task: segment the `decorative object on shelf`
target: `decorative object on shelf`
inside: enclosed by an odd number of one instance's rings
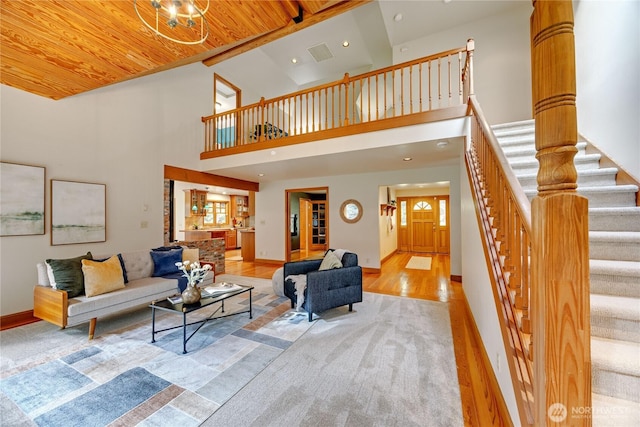
[[[209,27],[205,16],[210,4],[210,0],[133,0],[134,8],[140,20],[157,35],[179,44],[191,45],[202,44],[207,38],[209,34]]]
[[[31,235],[45,234],[45,167],[40,167],[0,162],[0,236]]]
[[[197,261],[192,263],[186,259],[184,262],[178,262],[174,264],[183,272],[183,276],[187,278],[188,281],[186,289],[182,293],[182,302],[185,304],[193,304],[199,302],[201,298],[201,293],[198,286],[204,279],[206,275],[211,268],[211,265],[206,264],[202,266]]]
[[[51,245],[57,245],[100,242],[106,241],[106,184],[100,184],[55,180],[51,180]]]
[[[357,200],[353,199],[348,199],[343,202],[340,208],[340,215],[343,221],[347,223],[354,223],[358,222],[361,218],[363,213],[363,209],[361,204]]]
[[[381,204],[380,207],[380,214],[381,216],[385,215],[389,216],[389,212],[391,212],[391,215],[393,215],[396,209],[396,207],[395,205],[387,204]]]

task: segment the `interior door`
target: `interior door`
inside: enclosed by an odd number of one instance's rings
[[[311,204],[309,199],[300,199],[300,250],[308,250],[308,242],[309,230],[311,226],[309,220],[309,214],[311,210]]]
[[[411,236],[411,247],[413,252],[436,252],[436,246],[436,200],[432,197],[410,198]]]

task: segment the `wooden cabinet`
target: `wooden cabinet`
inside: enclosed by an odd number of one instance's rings
[[[326,237],[328,232],[327,228],[326,203],[325,201],[312,201],[311,224],[311,249],[315,250],[326,249],[327,243]]]
[[[207,191],[195,190],[185,190],[185,216],[202,216],[206,215],[207,195]]]
[[[233,195],[235,196],[231,196],[231,215],[234,217],[249,217],[249,198],[246,196]]]
[[[255,261],[255,232],[252,230],[241,230],[240,233],[242,233],[242,242],[241,255],[244,261]]]
[[[248,205],[248,210],[249,216],[255,216],[255,192],[251,191],[252,192],[249,192],[248,201],[249,207]]]
[[[225,242],[225,248],[229,250],[230,249],[236,249],[237,247],[237,230],[233,229],[235,230],[230,230],[226,231]]]

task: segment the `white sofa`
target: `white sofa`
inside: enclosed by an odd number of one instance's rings
[[[178,280],[152,276],[154,271],[154,263],[149,250],[121,253],[128,281],[123,288],[110,292],[90,297],[84,295],[68,298],[67,291],[55,289],[51,286],[45,261],[37,264],[38,276],[38,285],[34,287],[34,316],[64,328],[73,326],[90,321],[89,334],[89,340],[94,336],[97,318],[113,314],[126,309],[147,304],[155,300],[163,299],[178,292]],[[210,270],[201,285],[207,285],[212,283],[215,275]]]

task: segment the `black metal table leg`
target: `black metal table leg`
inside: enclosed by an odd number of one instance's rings
[[[252,291],[250,288],[249,292],[250,296],[249,297],[249,309],[250,319],[252,319]]]
[[[155,308],[156,307],[152,306],[152,338],[151,343],[155,343]]]
[[[186,346],[187,341],[186,334],[186,326],[187,328],[186,321],[186,314],[187,313],[183,312],[183,354],[185,354],[187,353]]]

